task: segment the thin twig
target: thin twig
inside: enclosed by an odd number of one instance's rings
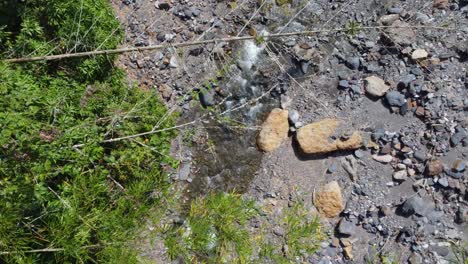
[[[256,36],[244,36],[242,37],[233,37],[198,41],[188,42],[182,42],[171,44],[155,45],[143,47],[133,47],[93,51],[72,53],[44,56],[6,59],[2,61],[9,63],[33,62],[40,61],[47,61],[58,60],[68,58],[86,57],[90,56],[118,54],[132,52],[139,52],[169,48],[174,48],[209,44],[219,42],[229,42],[251,40],[256,39]],[[325,33],[344,32],[348,30],[345,28],[338,28],[334,29],[314,30],[296,32],[271,34],[263,36],[264,39],[268,39],[301,35],[310,35],[320,33]],[[363,30],[393,28],[402,28],[425,29],[452,30],[457,30],[452,28],[428,26],[371,26],[367,27],[359,27]]]

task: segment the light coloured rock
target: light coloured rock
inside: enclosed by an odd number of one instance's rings
[[[326,217],[331,218],[338,216],[344,208],[343,203],[341,189],[337,181],[332,181],[321,188],[318,192],[314,194],[314,204],[320,213]]]
[[[260,150],[267,152],[270,152],[278,148],[281,144],[284,139],[287,138],[289,128],[288,117],[288,111],[276,108],[271,111],[267,118],[262,125],[261,130],[257,138],[257,144]]]
[[[383,37],[388,40],[395,44],[404,46],[408,46],[414,43],[416,39],[416,34],[415,32],[408,23],[398,20],[392,23],[392,27],[387,29],[386,32],[388,34],[384,34]]]
[[[380,97],[385,95],[385,94],[390,88],[390,86],[386,85],[384,80],[376,76],[370,76],[366,78],[365,79],[365,86],[366,92],[372,96],[376,97]]]
[[[352,245],[350,245],[343,248],[343,250],[344,254],[346,258],[351,260],[353,259],[352,250]]]
[[[388,14],[390,15],[385,15],[381,17],[380,17],[379,21],[382,25],[386,26],[390,26],[391,25],[396,21],[399,19],[399,14]]]
[[[401,171],[396,171],[393,175],[393,179],[396,181],[401,182],[407,180],[407,175],[408,175],[406,170],[399,170]]]
[[[380,155],[382,156],[377,155],[373,155],[372,158],[377,161],[383,163],[390,163],[393,159],[394,158],[390,155]]]
[[[318,122],[313,123],[300,128],[297,132],[296,138],[303,152],[307,154],[314,154],[327,153],[339,150],[353,150],[359,148],[362,144],[362,138],[359,132],[355,132],[346,139],[338,139],[334,140],[331,138],[334,134],[335,130],[339,127],[341,122],[336,119],[325,119]]]
[[[413,51],[411,57],[414,60],[421,60],[427,58],[429,54],[428,53],[428,52],[423,49],[417,49]]]

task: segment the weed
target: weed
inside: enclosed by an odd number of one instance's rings
[[[258,214],[253,201],[245,199],[234,193],[211,193],[207,197],[195,199],[192,203],[184,225],[174,227],[167,234],[165,239],[168,250],[168,254],[172,259],[181,258],[188,262],[229,263],[246,262],[252,257],[252,239],[246,227],[247,221]]]
[[[356,36],[359,32],[360,32],[361,28],[359,23],[354,21],[349,21],[346,26],[346,34],[347,34],[352,37]]]

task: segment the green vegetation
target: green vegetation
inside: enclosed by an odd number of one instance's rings
[[[78,263],[91,262],[130,263],[138,261],[132,246],[132,238],[147,215],[149,209],[154,208],[167,193],[169,184],[160,164],[177,165],[167,156],[170,140],[175,135],[171,130],[132,139],[103,143],[104,140],[149,131],[166,113],[156,94],[128,86],[122,73],[113,66],[113,57],[98,56],[56,62],[15,65],[0,64],[0,192],[0,262],[13,263]],[[60,0],[42,1],[36,0],[20,2],[12,1],[0,1],[0,51],[3,58],[92,50],[98,48],[114,48],[121,40],[121,30],[106,0],[90,0],[74,1]],[[159,128],[173,126],[174,115],[161,121]]]
[[[450,263],[457,264],[468,264],[468,242],[464,242],[452,243],[451,250],[454,256],[450,261]]]
[[[302,202],[298,201],[292,207],[285,209],[284,216],[282,220],[282,224],[285,228],[285,243],[287,249],[282,252],[267,241],[264,241],[260,253],[260,258],[268,260],[272,260],[276,263],[296,263],[299,259],[301,263],[306,261],[305,257],[309,256],[316,252],[320,247],[320,242],[324,240],[325,236],[321,229],[320,219],[315,215],[311,214],[306,208]]]
[[[246,263],[251,257],[253,253],[253,240],[246,226],[247,221],[253,217],[258,213],[253,201],[245,199],[236,194],[216,193],[203,198],[196,199],[192,203],[184,225],[172,227],[166,234],[166,245],[168,248],[168,254],[172,259],[181,258],[188,263]]]

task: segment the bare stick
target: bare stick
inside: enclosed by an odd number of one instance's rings
[[[72,53],[34,57],[28,57],[7,59],[2,61],[9,63],[33,62],[40,61],[49,61],[69,58],[86,57],[98,55],[105,55],[118,54],[132,52],[139,52],[169,48],[185,47],[189,46],[202,45],[219,42],[229,42],[251,40],[258,38],[254,36],[244,36],[242,37],[236,37],[215,39],[189,42],[183,42],[171,44],[155,45],[144,47],[133,47],[103,50],[97,50],[93,51]],[[311,35],[319,33],[330,33],[347,31],[347,28],[335,28],[337,29],[318,30],[284,33],[279,33],[262,36],[264,39],[268,39],[292,36],[305,35]],[[425,29],[452,30],[457,30],[452,28],[427,26],[400,26],[396,27],[392,26],[373,26],[371,27],[359,27],[363,30],[393,28],[402,28]]]

